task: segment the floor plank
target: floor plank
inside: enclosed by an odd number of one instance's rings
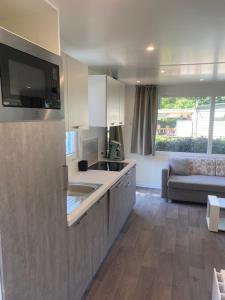
[[[212,233],[207,230],[206,222],[205,218],[206,210],[205,206],[185,203],[168,203],[160,197],[159,190],[154,190],[142,188],[138,188],[136,196],[136,205],[134,209],[112,249],[96,276],[87,294],[83,299],[88,300],[191,300],[211,300],[212,273],[213,267],[220,269],[225,267],[225,233]]]

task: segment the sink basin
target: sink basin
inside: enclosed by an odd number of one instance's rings
[[[101,185],[95,184],[85,184],[79,183],[77,184],[70,184],[68,187],[67,194],[71,195],[75,194],[81,196],[81,195],[85,195],[90,194],[97,190],[100,186]]]
[[[102,185],[98,184],[77,183],[73,183],[75,184],[70,184],[68,185],[67,196],[67,214],[73,213],[72,212],[73,210],[79,206],[82,201],[83,201],[94,192]]]

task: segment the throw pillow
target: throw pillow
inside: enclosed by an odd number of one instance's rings
[[[192,175],[199,175],[200,173],[200,160],[198,159],[193,158],[189,158],[189,165],[188,170],[189,168],[189,174]]]
[[[218,176],[225,177],[225,159],[216,159],[216,176]]]
[[[200,173],[199,173],[200,175],[215,176],[216,174],[216,163],[215,159],[201,158],[200,161],[199,169]]]
[[[169,160],[170,170],[171,168],[171,174],[174,175],[182,175],[186,176],[189,175],[189,171],[188,168],[189,164],[189,160],[185,158],[174,158]]]

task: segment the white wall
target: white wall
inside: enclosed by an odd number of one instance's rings
[[[167,166],[168,159],[172,157],[193,156],[206,156],[203,154],[177,153],[173,152],[157,152],[155,156],[143,156],[135,154],[130,153],[131,138],[132,130],[132,123],[134,107],[135,95],[135,86],[127,86],[126,89],[125,112],[125,124],[127,124],[123,127],[125,150],[125,158],[135,159],[137,162],[137,185],[145,187],[160,188],[161,182],[161,171],[163,167]],[[200,82],[202,83],[162,86],[159,87],[159,97],[162,96],[225,96],[225,85],[223,82],[219,83],[210,83]]]

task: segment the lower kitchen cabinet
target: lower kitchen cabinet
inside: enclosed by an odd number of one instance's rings
[[[126,219],[132,210],[135,204],[136,200],[136,169],[137,168],[133,167],[125,174],[124,193],[124,209],[125,221]]]
[[[92,242],[91,247],[92,272],[92,275],[96,275],[95,274],[99,268],[107,252],[108,227],[108,197],[106,193],[93,207],[91,210],[91,226],[90,230],[91,236],[90,238]]]
[[[110,248],[113,243],[118,235],[134,206],[136,197],[136,169],[137,168],[133,167],[110,189],[109,194],[109,230],[108,247]]]
[[[80,300],[86,289],[87,289],[95,273],[96,273],[106,254],[107,248],[108,213],[108,199],[107,194],[101,198],[74,224],[69,229],[69,290],[70,300]]]
[[[89,212],[87,212],[74,224],[69,228],[69,249],[68,253],[69,257],[69,300],[80,300],[92,278],[91,248],[91,244],[89,231],[91,225],[89,217]]]
[[[123,191],[122,193],[123,187],[123,183],[124,177],[112,187],[109,192],[109,228],[108,247],[110,248],[119,233],[121,228],[123,224],[122,225],[123,217],[122,219],[123,213],[122,215],[123,209]]]
[[[136,178],[136,171],[134,166],[101,198],[75,223],[69,228],[69,290],[70,300],[80,300],[90,284],[92,279],[96,273],[110,248],[118,235],[133,207],[135,203]]]

